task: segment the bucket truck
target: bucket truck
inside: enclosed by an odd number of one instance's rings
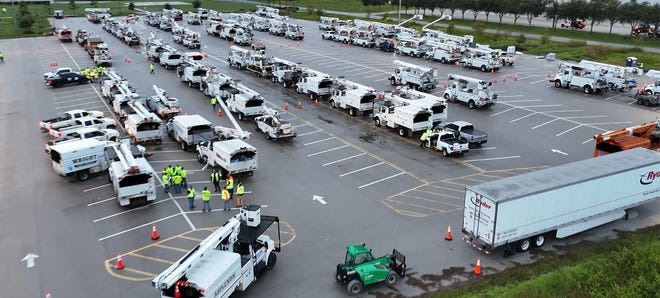
[[[168,298],[179,297],[183,298],[204,297],[226,298],[235,292],[243,292],[262,274],[274,268],[277,258],[276,252],[281,252],[279,218],[275,216],[261,215],[261,207],[257,205],[249,205],[239,210],[239,214],[234,215],[222,226],[212,233],[181,258],[152,280],[152,286],[161,293],[161,298]],[[265,234],[274,223],[277,223],[277,241]]]
[[[252,90],[241,83],[231,83],[227,88],[222,90],[220,98],[225,101],[229,112],[238,114],[238,119],[242,121],[249,117],[254,117],[262,115],[264,111],[264,98],[257,92]]]
[[[433,126],[430,120],[431,113],[425,109],[411,105],[398,105],[388,101],[384,101],[374,114],[373,119],[376,126],[382,126],[397,129],[400,136],[406,136],[411,137],[415,132],[424,130]]]
[[[293,86],[298,82],[303,75],[302,70],[302,64],[293,62],[283,59],[275,57],[272,57],[271,61],[273,62],[273,70],[271,80],[275,83],[280,83],[285,88]]]
[[[347,80],[343,78],[339,78],[335,80],[335,84],[331,88],[332,93],[329,102],[332,108],[340,108],[348,111],[349,115],[354,117],[360,114],[367,114],[372,112],[374,107],[374,102],[376,98],[376,94],[375,89],[356,83]]]
[[[156,95],[147,98],[146,102],[147,106],[151,111],[156,113],[161,118],[169,119],[179,114],[181,110],[178,99],[168,96],[165,90],[160,88],[155,85],[151,85]]]
[[[391,93],[384,93],[382,98],[386,101],[389,101],[398,105],[413,105],[425,109],[432,114],[429,119],[433,127],[447,119],[447,104],[445,99],[434,95],[425,93],[406,87],[400,87]]]
[[[390,81],[391,85],[407,85],[416,89],[419,90],[429,91],[437,86],[438,82],[437,77],[438,72],[437,68],[431,68],[417,65],[399,60],[394,60],[395,69],[394,73],[390,77]]]
[[[501,65],[500,63],[499,52],[491,49],[477,48],[468,48],[466,52],[465,57],[459,62],[463,67],[477,69],[481,70],[483,72],[494,71],[498,71]]]
[[[120,206],[128,206],[135,203],[148,203],[156,200],[156,198],[154,170],[145,158],[141,157],[135,158],[130,148],[130,143],[125,139],[112,146],[114,152],[117,160],[112,162],[108,170],[109,179],[113,187]]]
[[[230,77],[220,72],[221,71],[217,68],[214,67],[207,71],[205,76],[202,79],[200,86],[200,88],[206,95],[219,98],[222,94],[222,90],[226,88],[235,81]]]
[[[202,80],[208,70],[203,64],[197,61],[192,60],[188,60],[177,67],[176,72],[181,81],[188,84],[188,86],[192,88],[195,87],[199,88]]]
[[[467,104],[470,109],[492,106],[496,103],[497,95],[493,93],[490,89],[492,82],[488,82],[474,78],[449,73],[448,78],[451,82],[448,88],[444,91],[443,96],[447,101],[459,101]]]
[[[585,94],[601,93],[608,89],[605,79],[599,70],[590,66],[583,66],[567,63],[561,63],[560,66],[561,71],[549,82],[552,82],[556,88],[575,88],[582,89]]]
[[[150,142],[161,143],[163,134],[161,125],[162,125],[161,119],[155,114],[151,112],[140,102],[129,103],[135,112],[135,114],[129,114],[124,123],[127,134],[130,136],[133,143],[145,143]]]
[[[625,76],[626,72],[624,67],[608,64],[586,60],[581,60],[578,65],[587,67],[600,68],[603,76],[610,90],[617,90],[621,92],[625,91],[625,90],[637,87],[637,83],[635,79]]]
[[[255,118],[255,125],[254,127],[256,132],[264,132],[268,140],[289,140],[295,138],[297,135],[295,128],[290,122],[281,119],[278,112],[272,109],[265,107],[264,110],[264,115]]]
[[[334,82],[330,75],[329,75],[306,67],[302,69],[303,77],[296,85],[297,92],[301,94],[308,94],[311,100],[321,99],[325,99],[330,97],[330,87]]]

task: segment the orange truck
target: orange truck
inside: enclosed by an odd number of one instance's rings
[[[658,119],[654,122],[644,123],[636,126],[625,128],[599,134],[594,136],[596,143],[594,153],[594,157],[640,147],[649,149],[651,150],[660,151],[660,119]]]

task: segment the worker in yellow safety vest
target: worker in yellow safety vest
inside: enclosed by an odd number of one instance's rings
[[[244,198],[243,198],[245,191],[242,182],[238,182],[236,187],[237,201],[237,207],[239,208],[243,206],[244,206]]]
[[[229,202],[231,198],[230,199],[230,195],[226,187],[222,189],[222,199],[224,202],[224,206],[223,210],[225,211],[229,211],[230,210],[230,206]]]
[[[192,210],[196,208],[196,206],[194,206],[195,190],[192,186],[191,186],[187,188],[187,192],[188,192],[187,196],[189,203],[189,209]]]
[[[203,210],[201,211],[206,212],[208,209],[209,213],[211,211],[210,204],[211,194],[210,189],[209,191],[205,186],[202,192]]]

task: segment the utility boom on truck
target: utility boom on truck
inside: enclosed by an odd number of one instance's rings
[[[488,251],[501,246],[505,246],[505,256],[511,255],[511,248],[515,247],[520,252],[526,251],[531,247],[541,247],[549,236],[564,238],[624,217],[628,209],[655,200],[660,192],[660,153],[641,148],[636,148],[601,157],[584,160],[467,187],[465,191],[463,231],[466,235],[466,241],[481,250]]]
[[[348,111],[350,115],[354,117],[360,114],[364,114],[371,113],[373,110],[375,100],[377,96],[375,90],[373,88],[349,81],[343,78],[339,78],[335,80],[336,84],[331,87],[331,97],[329,102],[332,108],[340,108]]]
[[[117,161],[112,162],[108,170],[109,178],[113,187],[120,206],[127,206],[136,202],[140,202],[144,203],[156,200],[154,171],[146,159],[142,157],[136,159],[132,153],[128,142],[120,142],[112,147],[117,157]]]
[[[168,96],[165,90],[160,88],[155,85],[151,85],[156,95],[147,98],[147,105],[150,110],[154,112],[162,118],[169,119],[173,117],[178,115],[181,111],[178,99]]]
[[[395,70],[393,74],[389,78],[391,85],[407,85],[418,90],[430,91],[436,87],[438,83],[437,76],[438,73],[436,68],[431,68],[417,65],[398,60],[394,60]]]
[[[594,157],[640,147],[658,151],[660,148],[660,118],[654,122],[645,123],[635,126],[616,130],[595,135],[594,138],[596,144],[594,152]]]
[[[141,102],[137,102],[129,104],[136,113],[128,115],[126,121],[124,122],[127,134],[129,135],[134,143],[145,143],[150,142],[161,143],[163,134],[162,121],[157,115],[147,110]]]
[[[383,97],[385,101],[390,101],[398,105],[412,105],[426,110],[432,114],[429,119],[431,122],[433,127],[447,119],[447,104],[445,99],[434,95],[425,93],[406,87],[400,87],[391,93],[384,93]]]
[[[448,88],[443,92],[443,97],[449,101],[458,101],[466,103],[470,109],[492,106],[496,103],[497,95],[493,93],[490,89],[492,82],[488,82],[474,78],[449,73],[448,78],[451,82]]]
[[[556,88],[575,88],[582,89],[585,94],[601,93],[608,89],[605,79],[598,70],[590,66],[583,66],[572,64],[560,64],[560,68],[564,68],[549,82],[553,82]]]
[[[277,256],[275,252],[281,252],[279,218],[275,216],[261,215],[260,205],[249,205],[227,221],[224,225],[215,231],[176,262],[152,280],[152,285],[161,293],[161,297],[166,298],[178,297],[183,298],[213,297],[218,298],[228,298],[233,292],[244,291],[264,272],[273,269],[276,264]],[[277,242],[265,234],[272,224],[277,222]]]

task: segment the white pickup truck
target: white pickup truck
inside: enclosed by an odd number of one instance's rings
[[[294,138],[297,136],[295,128],[292,124],[287,121],[281,120],[278,113],[275,110],[267,109],[265,115],[261,116],[255,118],[255,123],[254,127],[256,132],[264,132],[268,140],[289,140]]]
[[[116,142],[119,136],[119,132],[114,129],[100,129],[92,127],[85,127],[71,132],[56,139],[48,141],[45,146],[45,152],[50,153],[51,146],[67,142],[71,142],[73,141],[93,138],[97,139],[101,141],[111,141]]]
[[[462,140],[458,137],[458,133],[452,131],[446,130],[439,130],[432,133],[428,138],[425,144],[427,148],[432,148],[436,150],[441,151],[443,156],[447,157],[451,155],[459,155],[469,151],[469,142]]]
[[[48,130],[49,135],[53,137],[58,138],[69,134],[79,129],[86,127],[91,127],[101,129],[115,129],[117,126],[117,120],[110,118],[101,118],[85,117],[74,120],[71,124],[56,127],[54,126]]]
[[[48,132],[48,129],[55,127],[60,127],[66,125],[72,124],[77,119],[86,117],[99,118],[104,117],[104,113],[99,111],[89,111],[78,109],[80,110],[70,110],[59,114],[54,118],[39,121],[39,127],[42,132]]]

